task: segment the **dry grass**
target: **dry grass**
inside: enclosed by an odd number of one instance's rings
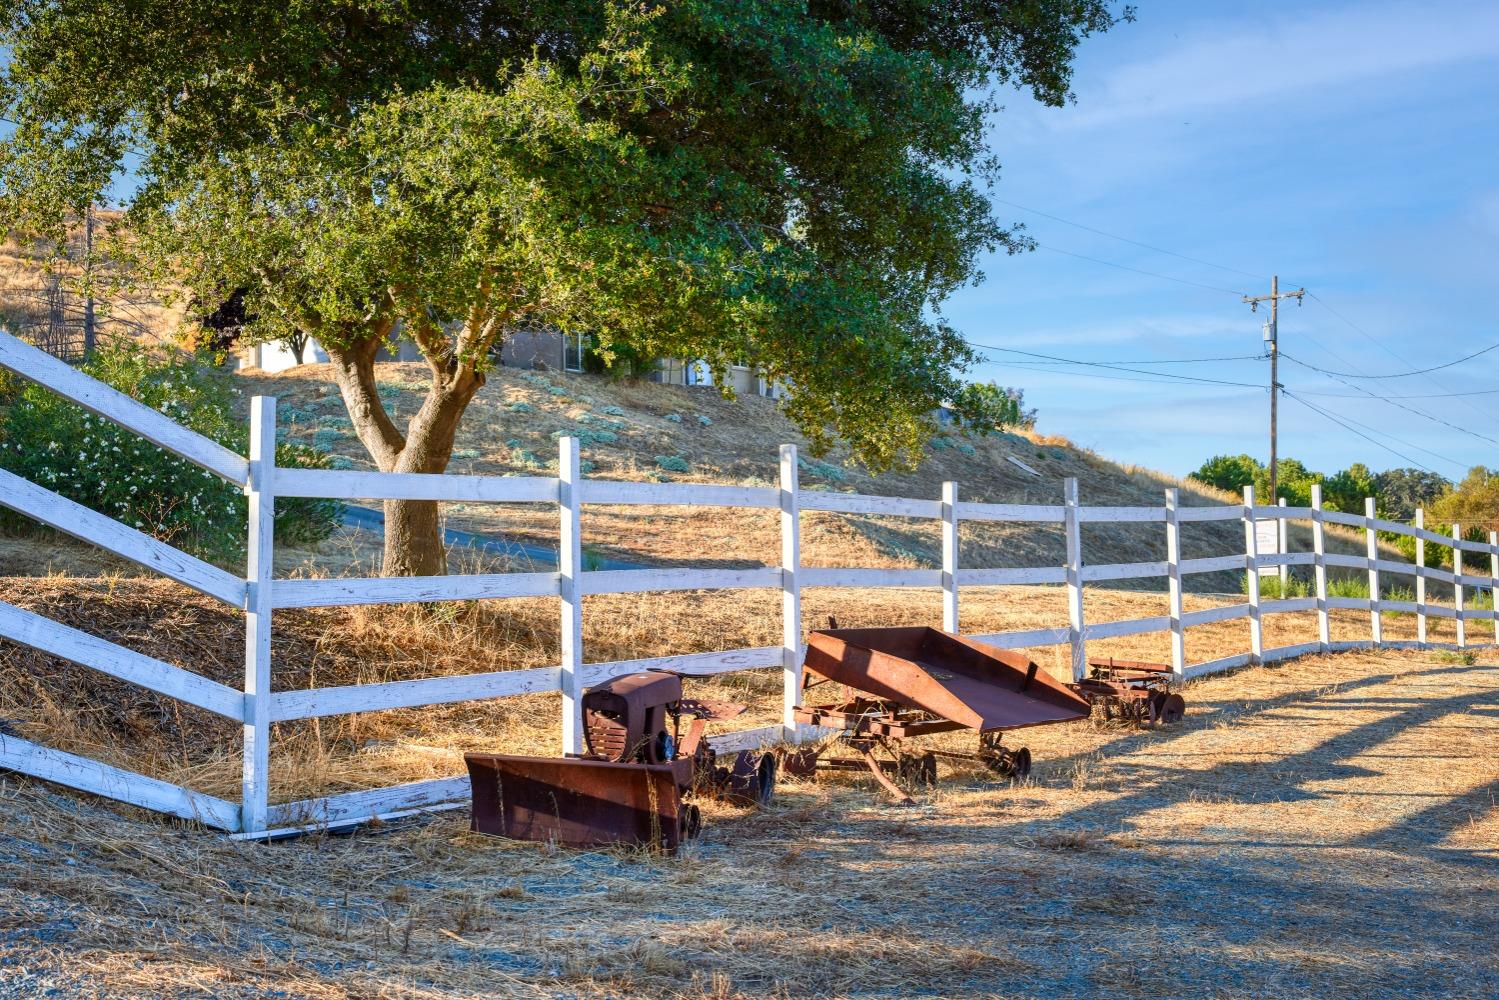
[[[777,478],[777,443],[806,443],[771,400],[750,396],[729,402],[710,390],[551,372],[544,374],[497,368],[472,404],[458,436],[450,471],[479,474],[544,474],[556,455],[555,435],[612,426],[616,441],[585,444],[584,457],[594,465],[590,477],[636,480],[661,474],[654,457],[675,454],[687,458],[691,471],[668,476],[675,481],[770,485]],[[1180,487],[1187,506],[1238,502],[1202,484],[1112,462],[1056,436],[1028,433],[948,440],[945,447],[930,447],[918,468],[871,476],[838,451],[801,472],[804,488],[935,498],[944,479],[958,481],[964,501],[1059,504],[1064,478],[1077,477],[1086,505],[1161,505],[1164,488]],[[780,549],[777,515],[766,511],[590,507],[585,511],[584,544],[600,556],[657,565],[743,566],[775,563]],[[807,513],[803,520],[803,555],[806,565],[911,567],[940,565],[940,527],[930,520]],[[324,447],[352,466],[369,467],[368,458],[354,437],[327,365],[310,365],[273,375],[251,372],[241,376],[243,393],[276,395],[289,438]],[[966,523],[962,531],[962,564],[970,567],[1059,565],[1065,556],[1060,526]],[[541,505],[449,504],[444,507],[449,527],[555,548],[556,511]],[[1165,532],[1159,524],[1084,524],[1084,558],[1091,563],[1164,560]],[[387,404],[402,421],[418,408],[429,377],[419,362],[381,364],[379,379]],[[1183,526],[1184,559],[1243,551],[1239,522],[1204,522]],[[1329,551],[1363,555],[1363,535],[1337,526],[1329,530]],[[1188,587],[1212,593],[1239,586],[1234,573],[1190,576]],[[1292,548],[1310,550],[1310,529],[1292,525]],[[1041,473],[1033,477],[1007,460],[1013,456]]]
[[[622,852],[573,853],[473,836],[457,813],[340,838],[245,846],[19,779],[0,779],[0,996],[31,996],[53,987],[81,996],[315,998],[553,996],[599,997],[1182,996],[1245,997],[1494,995],[1494,865],[1499,853],[1498,763],[1490,749],[1499,730],[1499,670],[1448,656],[1342,654],[1219,676],[1189,685],[1187,722],[1151,734],[1084,723],[1023,733],[1038,762],[1030,782],[1014,787],[959,767],[918,808],[893,808],[857,776],[785,785],[775,806],[759,813],[710,804],[706,837],[675,861]],[[395,640],[399,617],[344,623],[309,613],[286,625],[284,665],[304,655],[343,677],[401,649],[412,670],[467,628],[504,637],[505,649],[469,648],[464,670],[531,651],[543,660],[551,638],[528,634],[524,608],[501,620],[457,622]],[[23,588],[54,615],[92,606],[102,634],[130,631],[144,649],[175,648],[204,667],[233,660],[217,643],[214,614],[153,586],[124,583],[86,595],[32,581]],[[680,594],[680,607],[641,599],[637,617],[694,621],[705,645],[761,638],[754,606]],[[426,743],[521,740],[529,722],[484,705],[468,723],[436,714],[408,738]],[[851,622],[924,620],[936,611],[908,595],[809,595],[809,617],[835,608]],[[970,602],[970,614],[998,627],[1046,623],[1053,595],[1015,592]],[[620,629],[630,642],[667,641],[656,627],[629,629],[627,608],[590,606],[591,628]],[[42,666],[5,649],[5,690]],[[1111,613],[1146,595],[1088,594]],[[1194,656],[1209,655],[1210,636],[1194,636]]]
[[[276,612],[272,636],[277,691],[554,665],[559,659],[556,600],[530,599],[389,608],[320,609]],[[226,720],[27,648],[0,643],[0,720],[41,741],[214,794],[234,798],[239,786],[238,728]],[[476,748],[535,753],[554,752],[559,705],[556,695],[531,696],[331,718],[273,726],[272,799],[279,801],[461,773],[461,754]],[[0,599],[238,687],[242,680],[243,624],[238,614],[169,582],[117,577],[93,581],[53,578],[0,580]],[[603,595],[586,598],[584,640],[590,663],[779,644],[779,593],[746,591]],[[933,624],[940,621],[940,597],[933,591],[808,590],[804,595],[804,618],[813,628],[835,614],[843,626]],[[1054,625],[1066,616],[1060,587],[966,589],[963,596],[963,630],[981,634]],[[700,696],[747,702],[752,710],[725,728],[741,728],[779,721],[779,672],[769,669],[692,682]],[[1164,594],[1089,588],[1084,598],[1089,621],[1121,620],[1166,614]],[[1247,651],[1247,624],[1241,620],[1190,629],[1188,655],[1194,662]],[[1090,642],[1090,654],[1163,660],[1170,656],[1165,634]],[[1315,615],[1309,613],[1265,618],[1266,648],[1315,640]],[[1368,615],[1335,611],[1333,639],[1367,638]],[[1067,671],[1064,646],[1026,651],[1059,677]],[[1415,638],[1414,616],[1386,615],[1386,638]],[[1187,611],[1243,600],[1229,595],[1187,595]],[[1438,642],[1454,639],[1452,622],[1431,619],[1429,633]],[[1470,622],[1470,638],[1481,642],[1493,633]]]

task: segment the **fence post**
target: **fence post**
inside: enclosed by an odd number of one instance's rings
[[[1171,642],[1171,666],[1174,679],[1179,683],[1184,680],[1185,660],[1185,636],[1183,624],[1183,591],[1181,568],[1181,546],[1179,512],[1180,490],[1173,488],[1165,490],[1165,514]]]
[[[781,537],[781,573],[783,628],[782,656],[783,674],[783,734],[786,741],[795,742],[798,734],[794,710],[800,699],[802,675],[802,628],[799,571],[800,566],[799,473],[797,447],[791,443],[780,446],[779,494]]]
[[[1490,607],[1488,614],[1493,632],[1493,642],[1499,645],[1499,603],[1496,599],[1495,587],[1499,585],[1499,532],[1491,531],[1489,535],[1490,571]]]
[[[581,475],[579,442],[576,437],[566,436],[559,439],[559,581],[561,656],[560,683],[562,695],[561,740],[563,754],[583,752],[582,689],[583,644],[582,619]]]
[[[1069,640],[1073,680],[1081,680],[1086,670],[1086,647],[1081,574],[1082,558],[1079,513],[1079,487],[1077,478],[1071,477],[1064,480],[1064,527],[1066,558],[1066,584],[1069,621]]]
[[[1263,635],[1260,605],[1260,588],[1256,522],[1254,514],[1255,492],[1253,485],[1245,485],[1244,490],[1244,507],[1243,520],[1245,531],[1246,559],[1246,587],[1248,599],[1250,634],[1250,651],[1251,663],[1257,665],[1263,661]]]
[[[1278,519],[1277,536],[1278,541],[1277,552],[1282,558],[1288,554],[1288,519],[1285,515],[1284,509],[1287,505],[1287,500],[1283,497],[1278,500],[1278,507],[1282,509]],[[1279,592],[1279,598],[1284,599],[1289,597],[1288,590],[1289,566],[1283,562],[1278,568]]]
[[[959,557],[959,523],[957,513],[957,494],[958,484],[954,481],[945,481],[942,485],[942,556],[943,630],[957,635],[960,630],[957,576]]]
[[[1453,542],[1452,552],[1453,562],[1453,578],[1456,640],[1456,644],[1459,649],[1466,648],[1466,635],[1464,615],[1464,588],[1462,582],[1463,568],[1463,552],[1459,546],[1461,541],[1461,524],[1453,523],[1451,527]]]
[[[1323,653],[1330,651],[1330,624],[1329,620],[1325,541],[1325,523],[1323,515],[1322,489],[1320,485],[1312,485],[1311,492],[1315,593],[1318,624],[1319,645]]]
[[[1377,533],[1373,523],[1376,513],[1376,498],[1368,497],[1365,501],[1366,556],[1368,563],[1368,577],[1371,623],[1371,638],[1374,646],[1382,645],[1382,616],[1379,608],[1380,598],[1380,574],[1376,564],[1379,556]]]
[[[263,832],[268,824],[273,555],[274,551],[274,478],[276,435],[276,399],[257,395],[251,399],[247,494],[248,502],[246,633],[242,774],[241,831]]]
[[[1425,530],[1424,509],[1418,507],[1415,512],[1414,526],[1416,530],[1415,541],[1415,562],[1416,570],[1415,587],[1417,610],[1417,644],[1423,648],[1427,645],[1426,578],[1425,553],[1425,540],[1421,533]]]

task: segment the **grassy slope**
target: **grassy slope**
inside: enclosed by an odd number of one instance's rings
[[[944,437],[929,447],[919,468],[871,476],[838,453],[813,459],[804,441],[771,400],[755,397],[728,401],[709,389],[609,381],[592,375],[495,371],[464,419],[450,472],[536,475],[554,467],[557,433],[585,434],[584,456],[595,477],[768,485],[775,481],[779,443],[802,444],[804,487],[897,496],[938,497],[942,480],[957,480],[963,500],[1039,504],[1060,503],[1063,478],[1078,477],[1085,505],[1161,505],[1164,489],[1179,485],[1186,505],[1222,504],[1235,499],[1197,483],[1115,463],[1055,436],[1006,433],[985,438]],[[659,564],[774,565],[779,549],[777,518],[770,512],[589,508],[584,539],[599,554]],[[934,566],[939,564],[939,527],[924,520],[810,514],[804,523],[803,556],[808,565]],[[307,366],[275,375],[252,372],[243,376],[244,393],[276,395],[287,437],[333,451],[352,467],[370,467],[354,436],[327,366]],[[1058,565],[1064,558],[1062,534],[1055,525],[964,525],[962,563],[969,567]],[[447,510],[449,526],[554,545],[554,515],[543,508],[454,504]],[[1159,525],[1084,525],[1084,559],[1095,563],[1164,560],[1164,533]],[[424,364],[382,365],[381,392],[402,421],[418,407],[428,378]],[[1242,552],[1242,530],[1235,521],[1184,526],[1184,558]],[[1236,574],[1190,577],[1188,586],[1203,591],[1238,590]],[[1329,549],[1361,554],[1363,541],[1350,533],[1335,533]],[[682,457],[689,472],[663,472],[656,456]],[[1309,532],[1297,530],[1293,545],[1310,548]],[[1023,471],[1010,457],[1029,465],[1039,476]],[[614,439],[586,439],[601,431]]]

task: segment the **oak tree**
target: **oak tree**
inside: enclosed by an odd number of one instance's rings
[[[603,348],[699,359],[718,372],[745,357],[791,388],[784,408],[819,448],[839,439],[874,469],[909,459],[932,430],[932,412],[944,401],[982,416],[961,375],[978,360],[938,311],[952,291],[977,279],[980,254],[1027,244],[993,217],[982,188],[997,175],[987,132],[1000,90],[1016,86],[1048,105],[1066,103],[1078,43],[1130,14],[1104,0],[659,0],[644,2],[449,0],[12,0],[0,3],[0,41],[10,53],[0,98],[16,132],[0,146],[0,206],[5,224],[22,232],[53,233],[127,171],[134,180],[119,247],[149,279],[170,280],[212,302],[241,287],[253,337],[274,341],[304,331],[326,348],[357,435],[380,470],[433,473],[445,469],[460,420],[508,332],[536,323],[592,332]],[[431,574],[446,571],[435,504],[387,502],[386,573]],[[397,331],[419,345],[433,376],[421,409],[401,427],[376,393],[375,356]]]

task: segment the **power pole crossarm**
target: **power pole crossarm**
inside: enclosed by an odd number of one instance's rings
[[[1281,387],[1278,382],[1278,304],[1281,299],[1295,298],[1300,305],[1306,293],[1304,288],[1291,292],[1279,292],[1278,276],[1273,276],[1270,295],[1242,297],[1244,302],[1251,305],[1251,310],[1257,310],[1259,303],[1268,301],[1270,305],[1270,318],[1267,328],[1267,340],[1270,363],[1270,435],[1269,480],[1270,495],[1266,501],[1274,505],[1278,498],[1278,392]]]

